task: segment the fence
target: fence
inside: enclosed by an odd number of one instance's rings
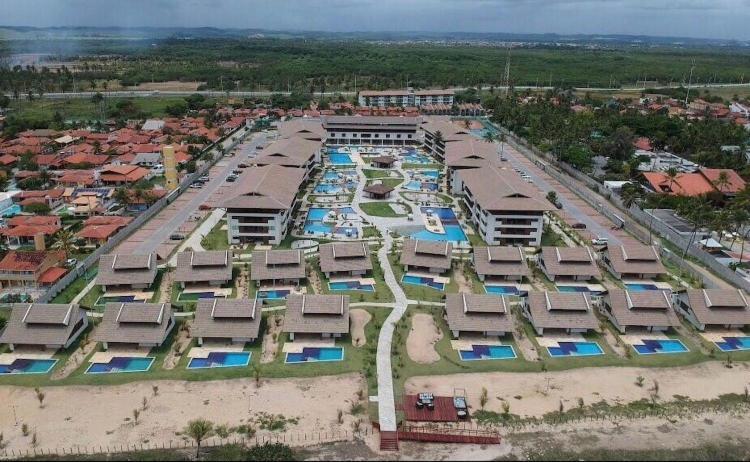
[[[570,182],[570,176],[582,182],[597,193],[602,188],[598,182],[565,163],[540,150],[511,132],[487,122],[497,131],[506,135],[510,143],[521,153],[531,160],[535,160],[529,152],[552,163],[543,169],[565,186],[572,190],[591,206],[614,223],[622,223],[625,229],[643,242],[651,242],[651,237],[641,227],[649,229],[682,249],[688,248],[687,255],[699,261],[719,277],[750,292],[750,282],[716,260],[712,255],[694,244],[690,245],[689,241],[658,220],[653,220],[650,216],[635,205],[627,209],[617,195],[609,193],[599,196]],[[682,256],[678,257],[667,249],[661,247],[661,255],[696,279],[703,281],[704,286],[708,288],[719,288],[714,280],[682,263]],[[622,212],[622,217],[616,214],[602,203],[602,198]]]
[[[250,437],[223,438],[213,437],[201,442],[201,448],[214,448],[232,445],[248,446],[280,443],[295,447],[347,441],[373,435],[373,427],[364,426],[358,431],[338,430],[302,433],[298,432],[291,432],[276,434],[269,433]],[[23,458],[51,456],[63,456],[121,454],[142,451],[175,450],[197,449],[195,442],[190,440],[180,440],[158,443],[146,443],[111,445],[83,446],[74,446],[66,448],[52,448],[8,449],[0,450],[0,458],[13,460]]]
[[[157,201],[118,232],[104,244],[97,248],[93,253],[89,255],[72,270],[56,283],[49,288],[44,294],[37,299],[37,303],[47,303],[85,273],[89,269],[96,264],[101,256],[109,253],[145,223],[161,211],[188,188],[195,181],[217,163],[223,156],[217,155],[210,161],[205,163],[195,172],[183,178],[178,188]],[[222,144],[237,133],[245,130],[243,126],[221,138],[205,148],[203,152],[211,151],[216,148],[231,150],[244,139],[244,135],[235,137],[228,148]]]

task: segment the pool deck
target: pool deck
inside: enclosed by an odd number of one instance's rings
[[[204,359],[208,358],[210,353],[235,353],[244,351],[244,344],[235,344],[229,343],[223,344],[217,343],[209,345],[205,344],[201,347],[194,347],[188,351],[187,356],[189,359],[196,358]]]
[[[362,285],[376,285],[375,279],[371,278],[361,278],[342,276],[337,276],[329,279],[329,283],[344,282],[358,282]]]
[[[423,212],[422,216],[425,227],[429,232],[442,235],[446,234],[445,229],[440,218],[435,214],[429,215]]]
[[[714,329],[704,332],[699,332],[700,335],[706,340],[713,343],[718,342],[724,342],[724,337],[748,337],[749,335],[738,329]]]
[[[101,352],[96,352],[89,358],[88,362],[93,363],[101,363],[106,364],[116,357],[141,358],[149,357],[150,349],[142,348],[144,349],[130,348],[111,348],[107,351]]]
[[[0,365],[8,365],[13,364],[14,361],[23,359],[30,360],[48,360],[53,359],[55,352],[49,351],[40,351],[28,352],[16,350],[16,351],[10,353],[6,353],[0,354]]]
[[[284,353],[302,353],[304,348],[328,348],[335,347],[335,339],[331,338],[325,339],[322,338],[318,339],[305,338],[307,339],[285,342],[282,351]]]
[[[573,334],[571,335],[565,335],[543,336],[537,336],[536,339],[539,345],[547,348],[552,347],[554,348],[559,347],[559,343],[572,342],[581,343],[585,343],[589,342],[582,336],[577,334]]]
[[[146,291],[119,290],[118,290],[107,290],[98,298],[103,298],[128,296],[132,296],[139,300],[149,300],[153,297],[154,293],[153,291],[148,292]]]
[[[590,284],[583,281],[566,281],[564,282],[555,282],[556,287],[586,287],[591,292],[604,292],[607,290],[603,285],[599,284]]]
[[[416,272],[410,271],[404,275],[404,277],[409,276],[427,278],[433,279],[432,280],[437,283],[450,284],[450,278],[427,272]]]
[[[671,340],[668,336],[663,333],[657,332],[644,332],[640,334],[632,334],[620,335],[620,338],[627,344],[632,346],[637,345],[643,345],[645,340]]]
[[[232,288],[224,288],[208,285],[203,286],[191,286],[187,288],[180,293],[185,294],[209,292],[215,293],[213,294],[227,297],[231,296]]]
[[[306,287],[286,286],[262,286],[257,288],[257,292],[278,291],[288,291],[292,294],[306,294]]]
[[[461,339],[451,340],[451,346],[453,350],[472,350],[473,345],[486,345],[488,346],[503,345],[503,343],[499,337],[495,336],[486,337],[482,336],[473,337],[468,335],[463,335]]]
[[[667,282],[663,282],[646,279],[623,279],[621,282],[627,286],[628,284],[649,285],[654,285],[660,290],[672,290],[672,285]]]

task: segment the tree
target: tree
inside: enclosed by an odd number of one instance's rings
[[[686,245],[681,258],[681,268],[684,264],[684,261],[688,251],[693,242],[698,229],[706,225],[710,222],[712,215],[712,209],[704,197],[692,198],[684,202],[678,210],[678,211],[692,226],[691,236]]]
[[[673,167],[670,167],[665,173],[666,176],[669,181],[669,190],[673,192],[673,185],[678,175],[678,171]]]
[[[23,207],[24,211],[36,215],[49,215],[51,210],[49,206],[45,203],[33,203]]]
[[[622,200],[624,206],[629,209],[638,199],[642,198],[643,191],[641,186],[636,183],[625,183],[622,188],[620,196]]]
[[[113,196],[116,202],[122,205],[129,205],[131,201],[131,196],[129,192],[126,188],[122,187],[118,187],[115,191]]]
[[[183,432],[195,441],[197,448],[196,458],[200,459],[200,450],[202,442],[213,434],[213,423],[205,419],[201,418],[189,421]]]
[[[491,131],[490,130],[486,130],[483,136],[483,140],[487,142],[488,143],[494,143],[497,139],[496,135]]]
[[[547,200],[553,204],[557,204],[558,199],[557,195],[555,191],[549,191],[546,196]]]
[[[632,155],[634,151],[633,143],[634,135],[631,129],[626,126],[619,126],[604,142],[601,149],[601,154],[610,158],[622,161],[628,160]]]
[[[713,184],[720,192],[725,193],[726,188],[732,185],[728,174],[726,171],[721,171],[718,176],[713,182]]]
[[[74,233],[66,229],[62,229],[56,233],[54,237],[54,241],[51,248],[64,251],[67,259],[77,248],[76,244],[77,238]]]

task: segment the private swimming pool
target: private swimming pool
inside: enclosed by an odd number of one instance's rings
[[[516,359],[516,355],[512,346],[508,345],[472,345],[472,350],[459,350],[459,358],[464,361],[483,360]]]
[[[349,154],[336,152],[329,152],[329,160],[332,165],[345,165],[349,166],[354,165],[354,163],[351,158]]]
[[[356,291],[375,292],[374,285],[370,284],[362,284],[358,281],[337,281],[333,282],[329,282],[329,289],[332,291]]]
[[[589,292],[589,288],[586,286],[558,286],[560,285],[556,286],[558,291],[561,292]]]
[[[445,284],[440,282],[436,282],[433,278],[417,276],[406,274],[402,277],[402,282],[406,284],[419,285],[427,287],[441,291],[443,291]]]
[[[340,361],[344,359],[344,350],[340,347],[332,347],[310,348],[304,347],[301,353],[286,353],[285,363],[290,364],[296,364],[310,362],[327,362]]]
[[[145,303],[145,300],[139,299],[132,295],[114,296],[108,296],[104,295],[99,297],[95,303],[95,306],[103,306],[107,303]]]
[[[643,339],[641,344],[632,345],[636,352],[641,355],[658,354],[680,353],[684,353],[689,351],[687,347],[679,340],[675,339],[661,339],[655,340]]]
[[[107,363],[91,363],[85,373],[90,374],[120,373],[139,372],[145,372],[149,370],[155,359],[154,357],[114,357]]]
[[[259,290],[256,294],[256,298],[264,300],[281,300],[285,299],[290,294],[290,290]]]
[[[636,283],[633,283],[629,284],[625,284],[626,288],[627,289],[635,292],[653,290],[661,290],[657,286],[653,284]]]
[[[600,346],[595,342],[557,342],[559,347],[546,347],[551,357],[574,356],[590,356],[603,355],[604,353]]]
[[[227,298],[225,295],[217,294],[215,292],[207,291],[205,292],[198,292],[186,293],[184,292],[180,293],[177,300],[180,301],[196,301],[202,299]]]
[[[411,237],[415,239],[437,241],[464,242],[468,240],[458,221],[452,209],[447,207],[420,207],[422,213],[428,215],[432,214],[441,219],[445,234],[434,233],[425,229],[412,234]]]
[[[15,360],[10,364],[4,365],[0,365],[0,375],[10,375],[33,374],[45,374],[50,372],[54,367],[58,361],[57,359],[26,359],[20,358]]]
[[[191,358],[187,368],[192,369],[220,368],[235,367],[244,367],[249,364],[251,357],[251,352],[210,352],[206,358]]]
[[[486,285],[484,286],[486,294],[505,295],[518,295],[519,293],[518,289],[514,286],[494,285]]]
[[[720,350],[725,352],[738,351],[750,350],[750,337],[746,336],[740,337],[723,337],[724,341],[720,341],[714,342]]]

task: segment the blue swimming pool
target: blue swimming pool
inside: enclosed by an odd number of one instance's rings
[[[574,356],[588,356],[603,355],[604,353],[600,346],[595,342],[558,342],[558,347],[546,347],[551,357]]]
[[[558,291],[561,292],[577,292],[575,293],[584,292],[589,292],[589,290],[587,286],[556,286]]]
[[[206,358],[191,358],[187,368],[192,369],[218,368],[237,367],[244,367],[249,364],[251,357],[251,352],[210,352]]]
[[[678,339],[670,339],[666,340],[662,339],[656,340],[643,339],[641,345],[633,345],[633,347],[637,353],[643,355],[654,354],[677,353],[684,353],[689,351],[687,347]]]
[[[406,163],[423,164],[427,164],[432,163],[432,159],[425,155],[416,153],[414,150],[413,152],[409,152],[405,155],[402,156],[402,162]]]
[[[332,291],[356,291],[375,292],[374,285],[370,284],[362,284],[358,281],[338,281],[334,282],[329,282],[329,289]]]
[[[417,172],[427,178],[437,179],[439,178],[440,172],[437,170],[421,170]]]
[[[743,336],[741,337],[723,337],[723,341],[719,341],[715,342],[715,343],[720,350],[726,352],[737,351],[750,350],[750,336]]]
[[[256,298],[266,300],[281,300],[286,299],[289,294],[290,294],[290,290],[259,290],[256,294]]]
[[[22,210],[21,206],[17,204],[14,204],[9,207],[3,210],[0,214],[3,217],[12,217],[21,213],[23,211]]]
[[[656,285],[652,284],[634,283],[630,283],[632,284],[625,284],[627,290],[633,291],[635,292],[653,290],[661,290]]]
[[[97,306],[102,306],[108,303],[143,303],[146,301],[141,299],[137,299],[136,296],[130,295],[119,296],[115,296],[101,295],[94,304]]]
[[[285,362],[289,364],[296,364],[310,362],[325,362],[340,361],[344,359],[344,350],[340,347],[323,347],[321,348],[303,348],[302,353],[286,353]]]
[[[329,159],[332,165],[354,165],[354,163],[349,155],[350,154],[342,153],[335,152],[333,153],[329,153]]]
[[[140,372],[144,372],[148,371],[156,358],[150,357],[113,357],[109,363],[92,363],[88,368],[85,373],[90,374],[119,373]]]
[[[426,286],[440,291],[444,291],[444,283],[434,281],[434,279],[427,277],[423,277],[406,274],[402,277],[402,282],[406,284]]]
[[[518,289],[514,286],[492,285],[485,285],[485,291],[487,294],[504,295],[518,295],[519,293]]]
[[[328,216],[329,212],[334,211],[336,215],[347,215],[357,213],[350,207],[341,207],[339,208],[310,208],[307,215],[304,227],[304,234],[329,234],[333,233],[356,236],[356,228],[352,227],[335,227],[331,224],[325,223],[322,221]]]
[[[464,361],[481,360],[515,359],[516,355],[512,346],[508,345],[472,345],[472,350],[459,350],[460,359]]]
[[[436,191],[438,188],[438,184],[431,182],[424,182],[413,180],[405,184],[404,189],[415,191],[420,191],[424,190],[431,191]]]
[[[327,170],[323,176],[323,181],[339,181],[345,178],[352,178],[356,176],[356,171],[352,170]]]
[[[14,360],[11,364],[5,365],[0,365],[0,375],[40,374],[44,374],[49,373],[56,364],[58,360],[54,359],[26,359],[20,358]]]
[[[432,214],[441,219],[445,234],[433,233],[425,229],[411,234],[411,238],[422,240],[440,241],[461,242],[467,241],[467,238],[457,219],[452,209],[447,207],[442,208],[428,207],[420,207],[422,213],[428,215]]]

